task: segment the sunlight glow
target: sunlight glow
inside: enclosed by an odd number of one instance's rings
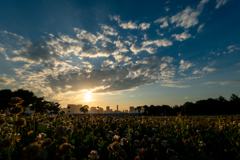
[[[85,95],[84,100],[85,98],[85,102],[89,102],[92,101],[92,97],[91,92],[87,92]]]

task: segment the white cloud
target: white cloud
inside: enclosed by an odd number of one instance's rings
[[[105,24],[100,24],[101,26],[102,31],[103,29],[103,34],[108,35],[117,36],[118,34],[118,32],[116,31],[117,30]]]
[[[173,43],[169,40],[165,38],[164,39],[160,39],[156,40],[146,41],[142,42],[142,44],[144,47],[149,45],[154,44],[158,46],[159,47],[164,46],[165,47],[173,45],[171,44]]]
[[[199,26],[197,30],[198,33],[202,32],[202,28],[204,27],[205,23],[204,23],[200,25]]]
[[[138,26],[136,22],[128,21],[130,22],[122,22],[118,25],[124,29],[138,29]]]
[[[221,6],[226,4],[228,1],[229,0],[216,0],[216,4],[217,3],[215,7],[217,9]]]
[[[199,70],[196,70],[192,73],[195,74],[202,74],[203,72]]]
[[[215,68],[204,67],[202,71],[212,72],[216,70]]]
[[[194,66],[194,64],[189,62],[190,61],[186,61],[182,60],[181,59],[178,73],[184,72],[186,70],[193,66]]]
[[[120,17],[119,15],[110,16],[112,15],[109,16],[111,21],[112,20],[118,21],[119,24],[121,22]]]
[[[235,51],[240,50],[240,47],[237,47],[237,45],[231,45],[227,47],[228,51],[228,53],[231,53]]]
[[[186,31],[181,34],[173,34],[172,37],[175,37],[176,40],[181,41],[185,40],[191,37],[191,34],[188,33],[188,31]]]
[[[219,84],[223,86],[230,84],[240,83],[240,80],[234,80],[230,81],[218,81],[206,82],[202,83],[207,85],[210,84]]]
[[[139,28],[143,30],[145,30],[149,28],[150,28],[150,23],[144,23],[146,22],[139,24]]]
[[[191,86],[189,85],[185,85],[171,84],[161,84],[161,86],[173,87],[180,88],[187,88]]]
[[[155,53],[157,48],[149,47],[146,46],[152,45],[156,45],[158,47],[163,47],[161,46],[165,47],[170,46],[172,45],[172,41],[169,40],[165,38],[163,39],[153,40],[143,41],[142,43],[142,47],[140,47],[135,44],[133,44],[130,48],[130,49],[135,55],[142,51],[146,50],[149,54],[151,54]]]
[[[15,81],[15,79],[14,78],[0,77],[0,84],[8,85]]]
[[[163,21],[163,24],[159,26],[161,27],[159,28],[164,28],[168,27],[168,22],[167,17],[162,17],[164,18],[160,18],[154,21],[154,23],[159,24],[157,23],[162,23]]]
[[[167,13],[169,10],[171,9],[167,7],[164,7]]]
[[[157,35],[164,36],[164,34],[159,32],[159,29],[155,30],[157,33]]]
[[[210,0],[203,0],[198,4],[196,9],[192,9],[190,6],[186,7],[187,8],[182,11],[178,13],[171,17],[171,23],[176,23],[176,27],[180,27],[189,28],[195,26],[199,22],[197,18],[201,13],[203,9],[203,5],[209,1]]]

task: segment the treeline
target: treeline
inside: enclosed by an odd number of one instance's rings
[[[135,109],[140,113],[143,109],[143,114],[146,115],[176,115],[181,112],[182,114],[191,115],[213,115],[240,114],[240,99],[236,94],[232,94],[228,100],[225,98],[221,96],[215,99],[210,98],[206,100],[200,100],[195,103],[191,102],[187,102],[182,105],[178,106],[178,105],[171,107],[169,105],[155,106],[153,105],[149,106],[145,105],[143,106],[139,106]]]
[[[28,107],[32,110],[35,110],[35,112],[46,113],[47,111],[48,110],[52,112],[53,113],[58,113],[58,112],[61,108],[60,109],[60,104],[56,102],[48,101],[44,100],[44,97],[38,97],[32,92],[28,90],[19,89],[16,91],[12,92],[12,91],[8,89],[3,89],[5,90],[0,90],[0,110],[4,110],[9,109],[13,106],[11,105],[9,105],[9,100],[13,97],[19,97],[25,101],[21,104],[25,111],[26,107]]]

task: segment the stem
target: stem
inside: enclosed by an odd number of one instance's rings
[[[11,152],[10,154],[11,150],[11,146],[9,146],[8,149],[8,159],[11,160]]]
[[[234,148],[237,154],[238,154],[238,152],[229,138],[224,131],[223,132],[230,142],[231,144]]]

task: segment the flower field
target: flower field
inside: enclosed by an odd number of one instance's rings
[[[42,160],[86,160],[88,159],[93,160],[97,159],[102,160],[175,160],[197,160],[204,159],[208,160],[227,159],[239,159],[240,143],[240,123],[238,123],[240,118],[238,115],[229,117],[221,116],[217,116],[212,118],[183,116],[180,114],[176,117],[138,117],[126,115],[113,117],[109,116],[92,116],[88,115],[82,116],[75,116],[68,114],[49,115],[36,113],[30,116],[23,116],[20,101],[13,101],[14,107],[7,113],[1,113],[0,118],[0,159]]]

